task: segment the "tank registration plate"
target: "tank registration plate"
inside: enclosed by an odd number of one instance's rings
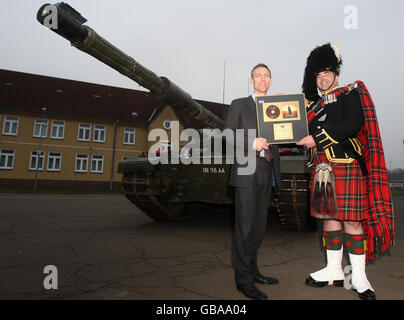
[[[220,173],[224,174],[225,173],[225,169],[224,168],[212,167],[203,167],[202,170],[203,173]]]

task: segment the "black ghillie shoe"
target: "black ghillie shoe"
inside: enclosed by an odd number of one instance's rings
[[[344,280],[334,280],[332,284],[330,285],[329,282],[327,281],[318,281],[314,280],[310,275],[307,279],[306,277],[305,283],[306,285],[314,287],[324,287],[329,285],[331,286],[337,287],[343,287],[344,283]]]
[[[375,293],[371,290],[369,289],[361,293],[360,293],[355,289],[353,289],[358,295],[360,299],[365,300],[376,300],[376,298]]]

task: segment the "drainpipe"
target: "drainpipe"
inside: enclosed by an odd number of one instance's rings
[[[116,143],[117,128],[119,123],[119,120],[116,120],[114,123],[114,133],[113,142],[112,157],[111,172],[110,177],[111,175],[110,182],[110,191],[114,190],[113,189],[113,185],[114,169]]]
[[[40,135],[39,144],[37,152],[36,167],[35,171],[34,184],[34,190],[37,191],[38,185],[38,173],[39,169],[38,164],[39,166],[39,160],[41,156],[42,136],[42,129],[43,124],[41,121],[39,130]],[[42,119],[45,119],[45,114],[47,110],[47,108],[46,107],[42,107]],[[45,154],[44,152],[43,161],[43,168],[45,168]],[[47,134],[48,130],[47,130],[46,135],[47,137]],[[45,127],[48,128],[48,125]]]

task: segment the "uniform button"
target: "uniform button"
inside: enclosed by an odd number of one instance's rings
[[[321,129],[321,126],[317,126],[317,129]]]

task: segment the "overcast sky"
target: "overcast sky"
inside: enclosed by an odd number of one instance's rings
[[[229,103],[234,99],[248,94],[251,90],[248,83],[250,69],[257,63],[264,62],[272,69],[273,83],[270,92],[301,93],[301,85],[307,56],[314,47],[329,42],[338,42],[344,64],[340,77],[340,86],[358,80],[364,81],[374,100],[385,150],[387,168],[404,168],[404,118],[402,109],[404,105],[404,68],[402,55],[404,47],[403,29],[404,0],[277,0],[141,0],[71,0],[67,2],[88,19],[87,24],[112,43],[160,76],[166,76],[197,99],[219,102],[223,101],[224,60],[226,67],[224,102]],[[135,83],[89,56],[71,47],[68,42],[39,24],[36,20],[37,9],[46,1],[36,0],[0,0],[0,68],[102,84],[144,90]],[[354,19],[357,11],[357,25]]]

